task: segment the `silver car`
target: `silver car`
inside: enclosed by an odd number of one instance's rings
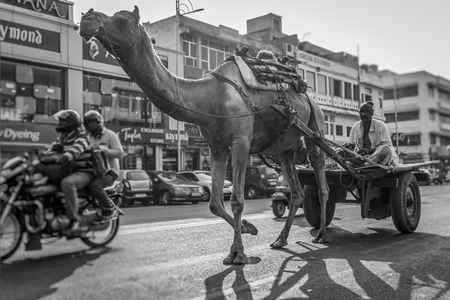
[[[182,171],[177,173],[183,176],[190,180],[195,182],[202,186],[205,192],[204,191],[203,201],[209,201],[210,199],[212,187],[212,176],[210,171],[195,170],[193,171]],[[231,182],[225,179],[223,189],[224,200],[231,200],[232,191],[233,187]]]

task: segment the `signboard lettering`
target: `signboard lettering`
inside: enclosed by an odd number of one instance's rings
[[[69,10],[69,3],[61,2],[57,0],[52,1],[46,0],[0,0],[1,3],[4,3],[18,7],[31,10],[60,18],[68,20],[69,16],[68,12]]]
[[[46,144],[50,144],[55,141],[58,135],[52,126],[48,125],[26,124],[21,123],[15,124],[2,123],[0,131],[0,141],[3,142],[38,143]]]
[[[106,126],[117,133],[122,143],[127,144],[131,143],[134,144],[164,144],[166,145],[171,144],[175,145],[178,143],[177,136],[177,131],[158,128],[130,127],[124,128],[119,126],[113,125]],[[189,135],[187,132],[181,132],[180,137],[180,144],[184,145],[188,145]]]
[[[39,29],[32,27],[2,20],[0,24],[0,42],[7,42],[41,49],[56,52],[60,52],[60,33],[50,31],[42,29]]]

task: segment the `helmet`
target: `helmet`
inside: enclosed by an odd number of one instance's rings
[[[72,110],[63,110],[59,112],[52,116],[60,122],[56,125],[56,131],[59,132],[69,132],[81,127],[81,120],[80,116],[76,111]]]
[[[94,110],[89,110],[91,111],[86,112],[84,116],[83,123],[87,131],[95,136],[102,132],[104,121],[104,120],[100,113],[99,112]]]

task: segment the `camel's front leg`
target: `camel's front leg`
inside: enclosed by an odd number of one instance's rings
[[[326,227],[326,209],[327,203],[329,196],[329,189],[328,184],[326,179],[325,168],[325,156],[324,152],[320,150],[317,146],[307,139],[306,144],[308,151],[308,157],[315,172],[316,179],[319,187],[319,198],[321,209],[321,215],[320,226],[318,232],[312,243],[328,243],[329,241],[327,232]]]
[[[304,199],[304,194],[295,168],[294,159],[294,151],[288,150],[284,152],[279,154],[279,158],[281,163],[282,173],[284,177],[287,181],[291,192],[291,200],[289,203],[289,213],[285,225],[282,230],[276,241],[269,245],[274,248],[282,248],[288,244],[287,240],[289,235],[289,233],[297,211]]]

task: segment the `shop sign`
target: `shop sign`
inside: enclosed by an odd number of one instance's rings
[[[68,12],[69,10],[69,3],[61,1],[56,0],[50,1],[52,0],[0,0],[0,3],[5,3],[14,6],[19,7],[30,10],[49,15],[68,20],[69,16]]]
[[[60,52],[60,33],[24,25],[6,21],[1,20],[0,25],[0,42],[5,42],[22,45],[26,46],[54,52]]]
[[[177,145],[178,142],[177,137],[177,131],[171,130],[152,128],[126,127],[122,127],[113,125],[109,125],[107,128],[117,133],[120,139],[123,144],[168,144]],[[186,132],[182,131],[180,135],[180,145],[188,145],[189,136]]]
[[[87,42],[83,42],[83,59],[112,65],[116,65],[119,66],[119,64],[114,56],[110,54],[102,44],[94,37],[89,41]]]
[[[31,143],[50,144],[55,141],[58,136],[53,126],[43,125],[30,124],[26,124],[2,123],[0,131],[0,142],[10,142]]]

